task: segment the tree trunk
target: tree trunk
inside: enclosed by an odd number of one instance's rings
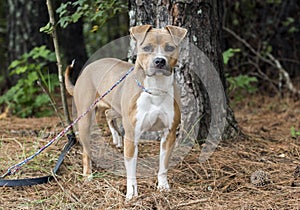
[[[63,54],[66,61],[70,65],[71,61],[75,59],[75,63],[74,70],[72,73],[71,77],[73,84],[76,81],[84,65],[88,58],[86,50],[85,45],[83,30],[83,20],[79,18],[78,22],[70,24],[64,29],[58,28],[58,35],[59,43],[62,49]],[[77,8],[75,7],[69,7],[68,9],[70,13],[75,13]],[[65,3],[69,0],[65,0],[61,1],[56,1],[57,7],[62,3]]]
[[[6,58],[5,53],[6,55],[6,50],[7,46],[5,41],[6,33],[6,18],[5,20],[6,12],[6,1],[1,1],[0,4],[0,66],[3,68],[0,68],[0,95],[2,95],[2,89],[5,88],[5,83],[4,85],[5,79],[6,77],[7,79],[7,73],[4,67],[6,66]]]
[[[226,92],[226,82],[225,75],[223,71],[223,63],[220,38],[221,38],[222,9],[222,0],[179,1],[173,0],[156,1],[152,0],[146,1],[134,0],[130,0],[129,8],[130,22],[130,26],[145,24],[151,24],[156,27],[163,27],[167,25],[173,25],[183,27],[189,30],[187,39],[179,58],[179,66],[176,70],[176,78],[181,88],[182,122],[184,130],[189,134],[191,129],[195,129],[196,137],[198,141],[206,139],[206,143],[217,144],[221,138],[226,139],[232,138],[238,134],[240,130],[230,107],[229,108]]]
[[[46,6],[45,1],[35,0],[30,1],[24,0],[8,0],[7,3],[7,67],[13,61],[17,59],[25,53],[30,51],[33,47],[43,45],[50,42],[47,38],[48,35],[39,32],[40,27],[45,26],[48,21],[47,10]],[[9,86],[14,84],[18,78],[16,77],[10,77],[8,82]]]
[[[39,32],[40,28],[46,25],[49,21],[47,9],[46,5],[46,1],[36,0],[29,1],[25,0],[8,0],[7,3],[8,10],[6,19],[7,19],[7,66],[13,61],[17,59],[22,55],[37,46],[46,45],[53,49],[53,45],[50,40],[50,36],[44,33]],[[75,64],[76,71],[74,77],[74,82],[76,78],[87,59],[83,35],[83,23],[80,19],[77,23],[69,25],[64,31],[59,33],[59,41],[65,58],[67,63],[76,58],[76,66]],[[10,77],[7,86],[12,86],[17,81],[18,77]],[[54,0],[53,2],[55,7],[60,5],[61,1]],[[51,67],[50,71],[58,71],[55,66],[53,70]],[[9,73],[7,69],[7,75]]]

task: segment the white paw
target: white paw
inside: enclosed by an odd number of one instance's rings
[[[120,139],[116,145],[117,148],[122,148],[122,142],[121,137]]]
[[[84,182],[91,182],[92,181],[94,177],[93,178],[93,174],[83,174]]]
[[[168,191],[166,192],[170,191],[170,187],[168,183],[166,182],[167,183],[159,184],[158,183],[157,189],[162,192],[163,191]]]
[[[128,202],[132,200],[134,198],[138,196],[138,194],[134,194],[132,193],[128,194],[127,192],[126,197],[126,202]]]
[[[115,134],[113,134],[113,144],[115,144],[117,148],[121,148],[122,146],[122,137],[120,136],[115,132]]]
[[[158,175],[158,184],[157,189],[160,191],[170,191],[170,186],[169,186],[167,177],[166,173],[163,173],[162,175],[162,173]]]
[[[93,174],[91,174],[87,176],[87,181],[92,181],[94,177],[93,178]]]
[[[127,186],[126,201],[129,201],[133,199],[133,198],[138,196],[137,185],[137,184],[136,180],[128,180],[127,182]]]

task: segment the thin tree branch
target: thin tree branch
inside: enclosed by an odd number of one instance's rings
[[[223,27],[223,29],[229,33],[240,42],[243,44],[253,53],[261,60],[269,64],[274,67],[276,67],[274,63],[273,63],[269,60],[265,58],[251,46],[248,42],[233,31],[230,29],[226,27]]]
[[[44,93],[49,97],[51,105],[55,111],[55,112],[59,118],[62,124],[63,124],[63,119],[60,112],[57,109],[57,105],[54,99],[48,89],[48,88],[43,85],[39,79],[37,82],[37,83],[41,88]]]
[[[63,107],[64,112],[65,120],[67,124],[70,124],[71,122],[69,115],[68,107],[67,104],[66,95],[65,86],[63,78],[62,67],[60,53],[59,46],[57,38],[56,27],[55,23],[54,14],[51,2],[51,0],[46,0],[46,2],[48,10],[50,22],[53,28],[52,31],[52,36],[55,52],[57,61],[58,71],[58,75],[60,86],[61,96]],[[74,132],[72,131],[71,131],[72,133]]]
[[[282,81],[284,77],[288,90],[295,94],[296,94],[300,95],[300,90],[297,90],[292,83],[289,75],[287,71],[284,69],[279,61],[280,60],[275,59],[273,55],[269,53],[267,54],[268,58],[263,57],[260,53],[255,50],[248,42],[233,31],[230,29],[226,27],[223,27],[223,29],[229,33],[239,41],[243,44],[253,53],[261,60],[265,62],[278,69],[279,71],[279,89],[283,88],[282,87]]]
[[[274,57],[272,54],[267,54],[267,55],[270,59],[271,60],[274,62],[277,68],[280,72],[280,75],[284,77],[287,85],[287,87],[292,93],[300,95],[300,90],[297,90],[292,83],[290,77],[288,73],[282,66],[280,62],[276,59]]]

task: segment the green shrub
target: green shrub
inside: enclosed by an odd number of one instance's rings
[[[58,24],[63,28],[65,28],[71,23],[75,23],[81,18],[86,18],[87,21],[92,22],[98,22],[99,25],[94,25],[92,30],[96,30],[104,24],[109,19],[113,17],[116,13],[126,9],[126,7],[123,2],[124,1],[118,0],[105,1],[101,0],[75,0],[77,1],[62,3],[56,11],[59,16]],[[77,10],[71,14],[67,8],[73,8]]]
[[[223,61],[225,65],[227,65],[230,59],[231,58],[236,54],[234,53],[240,52],[240,49],[239,48],[235,49],[230,48],[228,49],[225,51],[224,51],[222,55],[223,55]]]
[[[233,93],[235,98],[237,101],[241,100],[244,93],[253,93],[257,91],[257,87],[254,84],[258,81],[256,77],[253,77],[246,75],[231,76],[228,74],[226,74],[226,78],[228,83],[229,83],[229,91]],[[235,49],[229,48],[229,49],[223,52],[223,60],[225,65],[227,65],[229,61],[235,54],[236,53],[240,52],[240,49]]]
[[[53,74],[49,74],[47,66],[50,62],[55,62],[55,54],[49,50],[44,46],[40,47],[36,47],[29,52],[22,55],[21,58],[12,62],[9,67],[11,71],[11,76],[18,75],[18,80],[16,84],[7,91],[4,95],[0,96],[0,104],[4,104],[8,106],[14,115],[21,117],[27,117],[36,116],[38,117],[51,115],[53,111],[49,107],[50,100],[48,96],[42,92],[41,88],[37,85],[37,81],[40,81],[42,85],[47,87],[51,93],[58,84],[57,76]]]
[[[229,86],[229,91],[236,91],[239,89],[244,90],[248,93],[253,93],[257,91],[257,87],[253,85],[253,84],[257,82],[257,78],[256,77],[252,77],[247,75],[240,75],[232,77],[227,77],[227,81],[228,81],[230,85]]]
[[[291,128],[291,134],[292,138],[298,138],[296,137],[300,136],[300,130],[296,131],[295,127],[293,125]]]

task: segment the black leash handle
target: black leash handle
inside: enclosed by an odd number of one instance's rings
[[[46,176],[33,178],[19,179],[12,180],[2,179],[0,177],[0,186],[5,187],[24,186],[30,186],[39,184],[43,184],[47,183],[53,179],[54,178],[53,175],[50,175]],[[53,170],[53,174],[55,175],[59,169],[63,162],[63,159],[64,161],[66,155],[70,150],[76,143],[77,142],[74,133],[71,133],[67,134],[68,139],[68,143],[64,146],[64,148],[61,153],[59,157]]]

